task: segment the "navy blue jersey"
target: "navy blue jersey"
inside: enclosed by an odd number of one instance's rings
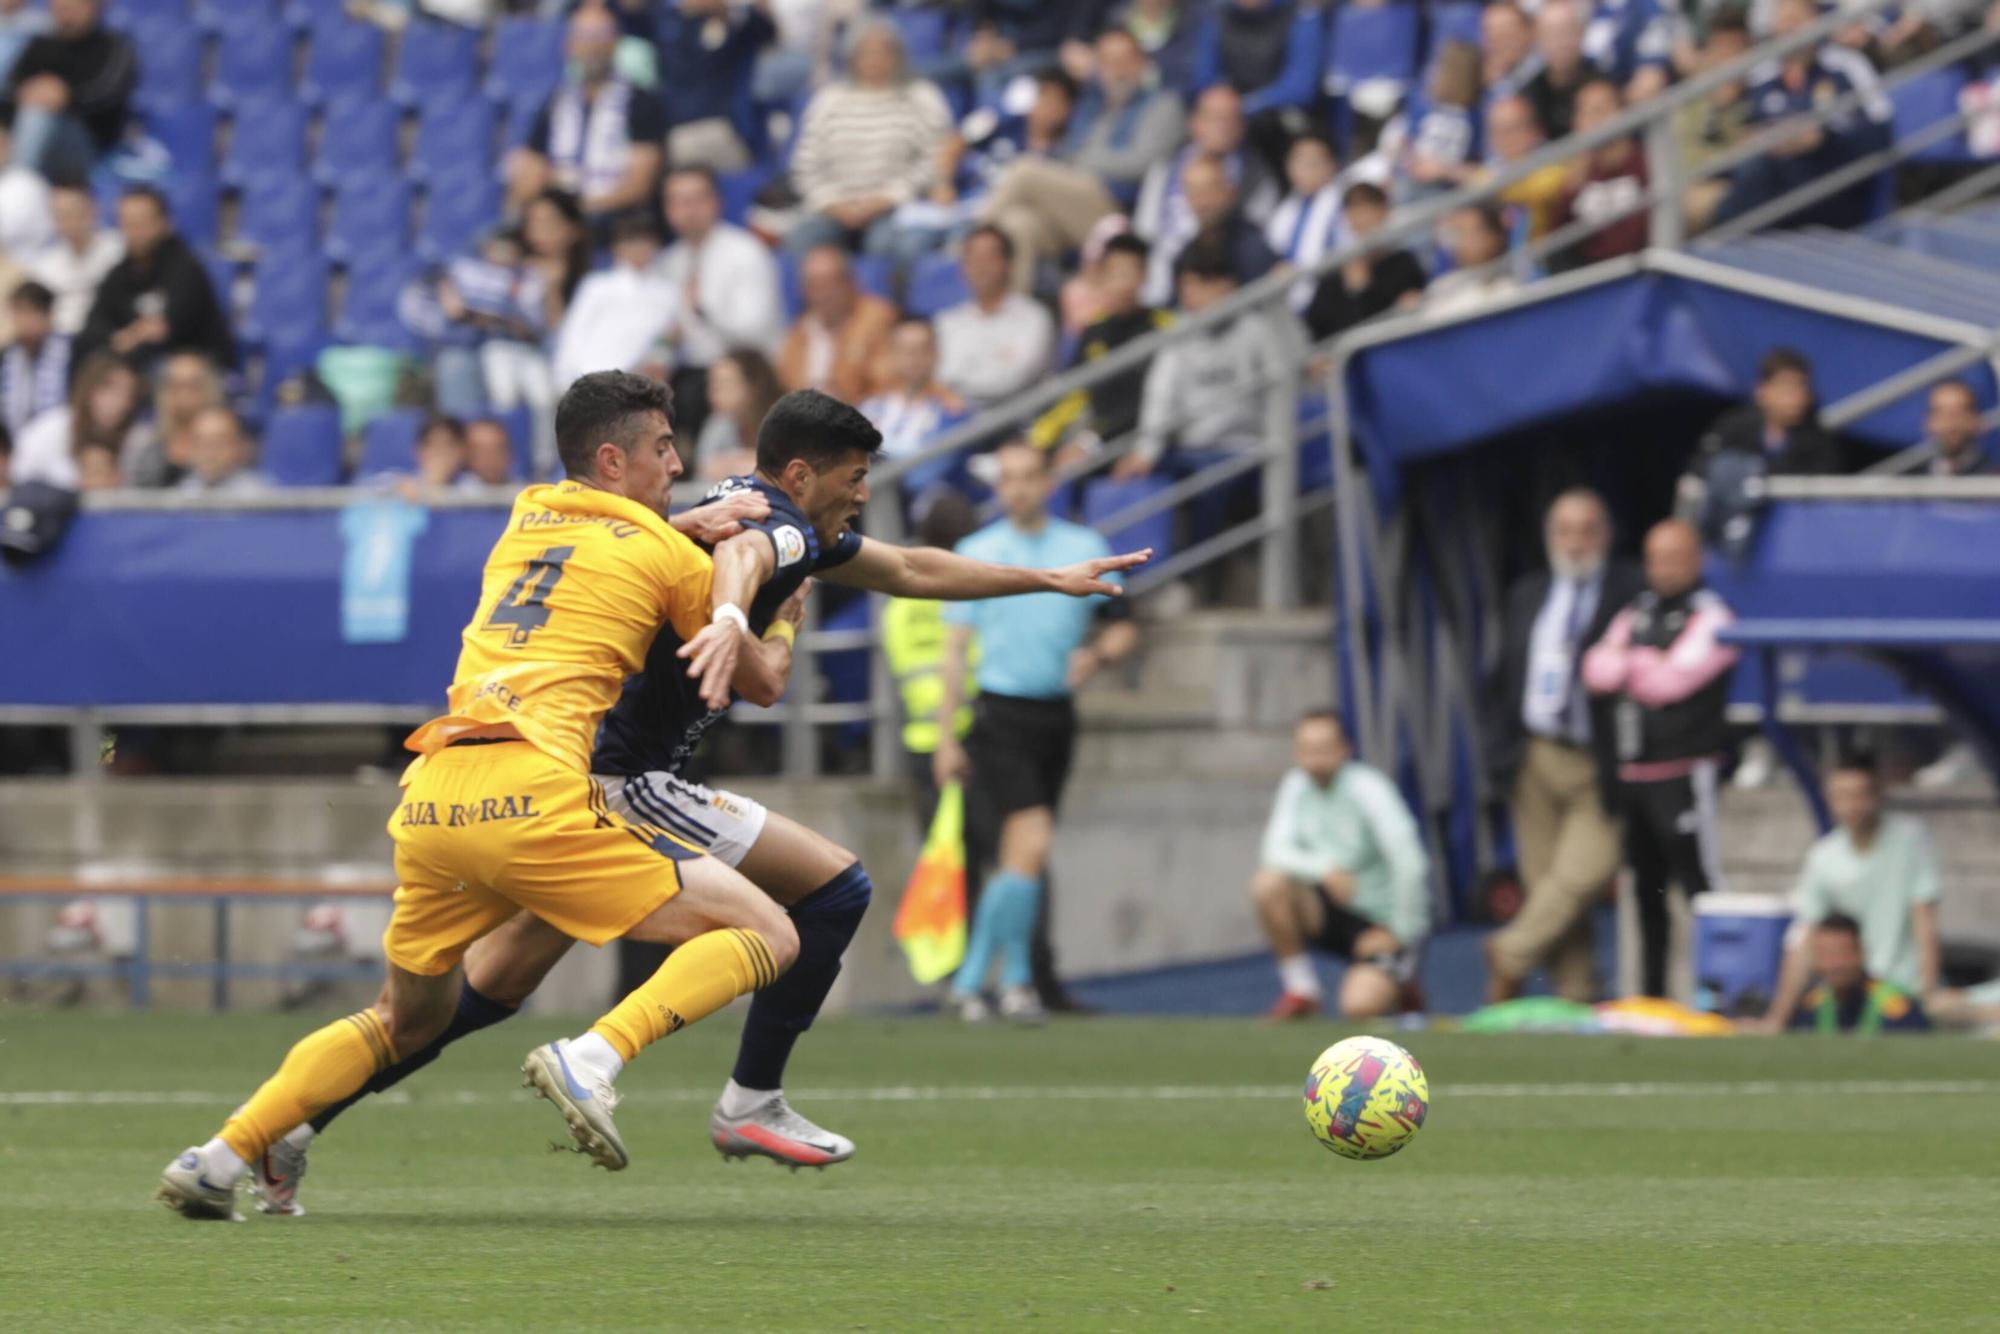
[[[709,709],[699,697],[698,683],[687,676],[687,664],[676,656],[684,641],[671,626],[663,626],[650,649],[643,673],[626,681],[620,698],[601,726],[592,767],[599,774],[630,776],[651,771],[680,772],[704,735],[727,711]],[[811,574],[847,563],[859,552],[862,538],[849,528],[824,549],[804,515],[782,491],[753,476],[739,476],[721,481],[700,503],[707,504],[744,491],[762,493],[772,508],[766,519],[745,525],[767,536],[775,555],[775,570],[746,610],[752,633],[761,636],[782,606]]]

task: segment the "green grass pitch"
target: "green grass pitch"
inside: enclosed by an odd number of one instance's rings
[[[626,1076],[620,1121],[636,1162],[615,1177],[547,1148],[560,1120],[517,1088],[520,1055],[570,1025],[534,1016],[464,1042],[395,1096],[355,1109],[314,1150],[305,1219],[193,1225],[148,1201],[157,1170],[247,1093],[309,1021],[273,1016],[53,1014],[0,1009],[0,1329],[157,1328],[1031,1329],[1992,1329],[2000,1248],[2000,1045],[1947,1039],[1672,1041],[1405,1035],[1432,1080],[1431,1119],[1404,1155],[1372,1164],[1340,1161],[1309,1138],[1296,1091],[1314,1054],[1345,1030],[1219,1022],[1081,1021],[1038,1032],[966,1031],[930,1020],[826,1022],[801,1045],[791,1077],[799,1106],[859,1141],[856,1160],[823,1173],[721,1162],[704,1139],[709,1100],[727,1072],[735,1029],[725,1016],[656,1046]]]

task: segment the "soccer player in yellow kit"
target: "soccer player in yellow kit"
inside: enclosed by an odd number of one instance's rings
[[[556,431],[567,480],[523,490],[485,568],[479,606],[467,627],[446,713],[413,732],[402,800],[390,821],[399,885],[384,943],[388,980],[376,1005],[309,1034],[211,1140],[178,1156],[163,1172],[159,1196],[187,1217],[233,1219],[236,1184],[272,1141],[435,1037],[449,1020],[460,989],[459,962],[472,943],[524,909],[568,935],[598,945],[623,937],[676,945],[664,966],[582,1036],[536,1048],[523,1067],[529,1085],[558,1106],[581,1150],[614,1171],[630,1161],[612,1120],[615,1075],[642,1048],[778,977],[795,958],[798,937],[783,910],[737,871],[659,828],[614,814],[589,769],[596,728],[628,677],[639,673],[657,630],[669,624],[684,642],[680,653],[711,707],[726,706],[739,659],[756,650],[742,609],[756,589],[756,570],[732,565],[726,575],[664,519],[678,462],[664,386],[619,371],[582,377],[557,406]]]

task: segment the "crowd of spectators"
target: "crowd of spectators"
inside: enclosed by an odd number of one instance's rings
[[[425,366],[395,393],[459,421],[506,420],[516,432],[516,479],[549,470],[552,403],[582,370],[615,365],[672,381],[689,458],[706,438],[723,459],[740,417],[706,431],[713,379],[736,391],[769,365],[783,389],[811,385],[872,408],[903,456],[1052,371],[1093,359],[1231,287],[1375,236],[1402,206],[1486,177],[1576,129],[1595,128],[1679,80],[1817,17],[1811,0],[1674,7],[1647,0],[1328,6],[1306,0],[1092,0],[1052,7],[999,0],[874,6],[861,0],[427,0],[348,8],[399,27],[546,17],[564,71],[530,101],[464,86],[453,98],[502,97],[509,148],[491,167],[500,210],[404,292],[389,349]],[[277,348],[244,301],[245,264],[204,222],[182,235],[181,153],[147,80],[147,49],[100,0],[0,6],[5,99],[0,131],[0,288],[5,288],[5,422],[13,437],[69,402],[69,384],[101,353],[154,380],[171,353],[204,355],[250,435],[284,404],[325,392],[341,402],[352,460],[360,429],[388,396]],[[1468,313],[1534,273],[1630,254],[1647,244],[1647,154],[1626,138],[1516,181],[1494,205],[1450,213],[1431,234],[1294,285],[1288,327],[1189,342],[1152,379],[1138,372],[1037,423],[1030,438],[1075,462],[1137,435],[1118,467],[1127,479],[1232,447],[1252,412],[1206,412],[1304,343],[1398,309]],[[1676,130],[1688,161],[1708,161],[1753,131],[1854,92],[1855,109],[1687,195],[1691,225],[1735,218],[1880,143],[1888,114],[1874,74],[1980,22],[1982,6],[1960,3],[1852,30],[1688,108]],[[1510,252],[1577,221],[1600,229],[1533,264],[1507,262]],[[12,474],[70,482],[79,469],[25,450]],[[184,467],[141,468],[134,456],[113,473],[129,486],[179,482]],[[228,90],[210,94],[239,138],[249,110]],[[1846,220],[1854,199],[1840,194],[1814,207],[1819,220]],[[148,179],[145,148],[169,158]]]

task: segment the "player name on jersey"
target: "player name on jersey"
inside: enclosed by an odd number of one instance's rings
[[[465,827],[473,823],[532,818],[537,817],[543,813],[535,808],[532,793],[501,798],[486,798],[472,804],[446,803],[441,815],[439,803],[431,801],[407,801],[399,808],[400,826],[417,826]]]

